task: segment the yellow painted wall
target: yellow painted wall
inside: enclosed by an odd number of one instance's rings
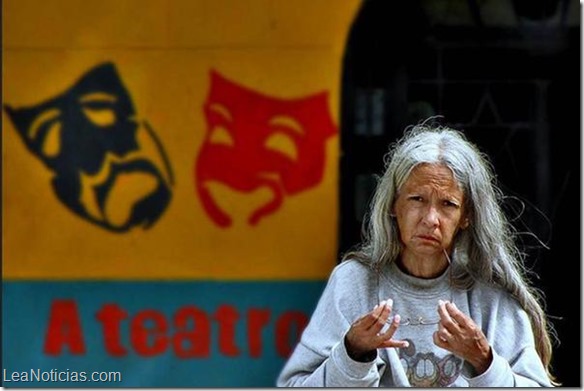
[[[338,128],[339,122],[341,59],[348,30],[360,4],[357,0],[56,0],[4,0],[4,26],[4,103],[13,106],[30,106],[62,93],[87,71],[102,62],[113,62],[130,94],[138,115],[151,124],[168,154],[175,178],[172,200],[162,217],[148,230],[136,229],[123,234],[113,233],[89,223],[65,208],[55,195],[50,185],[52,173],[26,149],[10,121],[3,111],[3,258],[5,279],[320,279],[327,277],[336,261],[338,214],[338,180],[339,134],[327,141],[324,179],[318,186],[286,198],[281,208],[256,226],[250,227],[242,217],[228,230],[214,225],[203,210],[193,186],[193,165],[202,142],[206,125],[202,108],[209,89],[209,73],[212,68],[228,79],[274,98],[293,99],[325,91],[329,93],[328,109]],[[235,216],[244,215],[251,205],[266,197],[260,191],[247,195],[225,191],[223,198]]]

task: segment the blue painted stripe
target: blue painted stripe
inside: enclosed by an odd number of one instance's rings
[[[298,332],[298,319],[310,317],[326,282],[222,282],[218,281],[168,282],[85,282],[23,282],[5,281],[3,285],[3,387],[274,387],[276,377],[287,359],[282,354],[284,348],[294,345]],[[61,354],[49,355],[45,351],[52,309],[58,303],[65,303],[78,312],[85,354],[71,354],[68,343],[61,344]],[[106,346],[104,322],[97,319],[97,314],[113,305],[128,316],[109,325],[109,331],[119,329],[119,343],[126,351],[126,355],[116,356]],[[210,345],[208,356],[184,358],[179,357],[173,340],[182,341],[182,348],[189,350],[189,341],[176,337],[181,333],[198,332]],[[76,375],[80,380],[82,372],[120,372],[122,382],[71,382]],[[151,347],[157,335],[161,340],[162,350],[151,356],[145,356],[138,351],[136,327],[143,331],[142,347]],[[191,319],[181,327],[175,320],[176,314],[195,309],[201,317],[197,322]],[[25,374],[34,371],[50,381],[44,382],[10,381]],[[156,325],[152,320],[152,313],[166,327],[166,331],[152,332]],[[250,347],[250,338],[255,335],[255,348]],[[222,332],[226,341],[221,345],[218,338]],[[210,328],[206,334],[204,326],[208,321]],[[228,337],[233,329],[233,338]],[[139,321],[143,317],[151,320]]]

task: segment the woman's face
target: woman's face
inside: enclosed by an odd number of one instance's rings
[[[399,228],[401,242],[404,246],[404,253],[410,252],[416,255],[426,256],[431,255],[442,255],[445,248],[449,252],[455,236],[459,228],[465,228],[468,224],[463,207],[464,203],[464,194],[457,184],[450,169],[446,166],[441,164],[420,164],[414,168],[406,181],[399,191],[393,209]]]

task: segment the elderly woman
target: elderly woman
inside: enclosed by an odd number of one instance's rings
[[[552,349],[546,317],[535,291],[527,282],[521,254],[514,243],[513,229],[505,217],[500,206],[501,196],[488,160],[460,132],[446,128],[419,125],[410,130],[390,151],[387,168],[378,185],[372,204],[366,238],[358,250],[348,253],[333,271],[313,315],[298,344],[278,378],[278,386],[323,387],[414,386],[425,387],[464,386],[475,387],[550,386],[556,383],[550,372]]]

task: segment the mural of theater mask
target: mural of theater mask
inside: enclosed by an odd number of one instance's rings
[[[323,179],[326,157],[326,141],[338,132],[328,109],[328,92],[323,92],[295,99],[280,99],[265,95],[226,79],[213,69],[210,73],[210,89],[203,109],[207,124],[205,138],[195,162],[194,173],[195,186],[206,213],[216,225],[225,228],[232,225],[234,219],[220,205],[218,198],[211,190],[210,183],[220,183],[235,192],[250,193],[263,187],[268,189],[270,197],[247,215],[247,225],[256,225],[263,219],[277,211],[282,205],[285,197],[294,195],[317,186]]]
[[[114,64],[108,62],[97,66],[86,73],[70,88],[60,95],[33,106],[15,108],[8,105],[4,107],[26,147],[53,173],[52,186],[57,197],[65,206],[82,218],[111,232],[125,232],[135,227],[148,228],[158,220],[170,202],[172,194],[173,175],[166,153],[150,125],[145,121],[138,121],[131,99],[118,74]]]

